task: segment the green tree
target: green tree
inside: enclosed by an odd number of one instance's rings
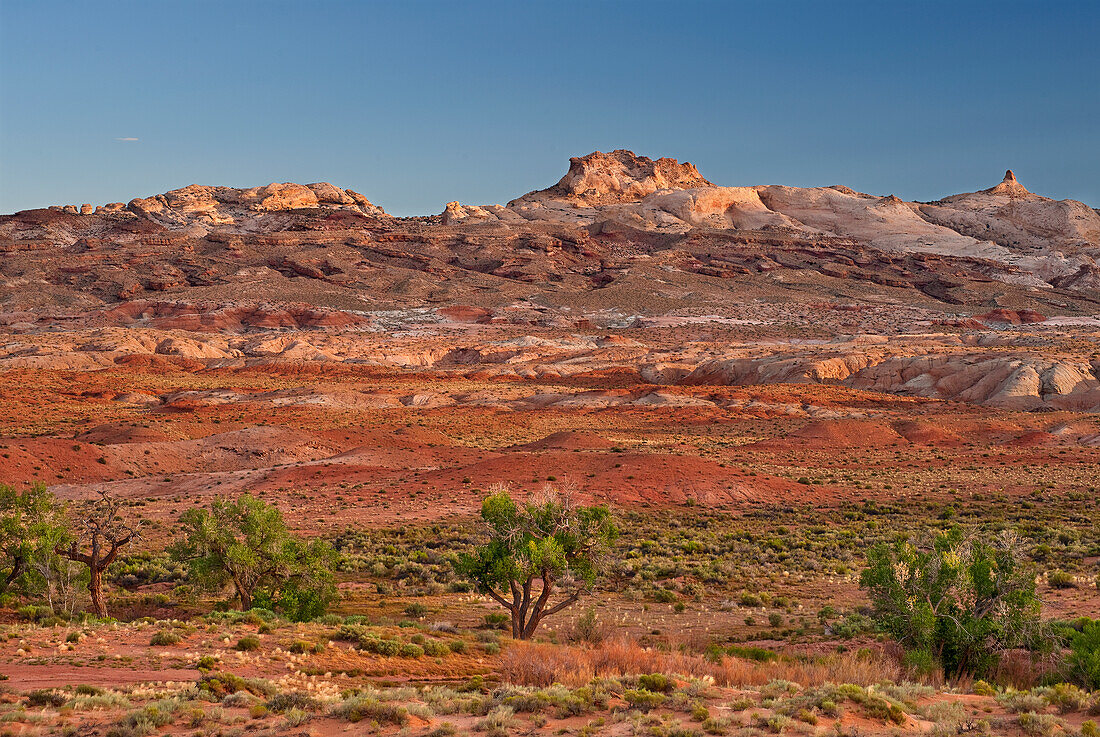
[[[34,564],[35,560],[55,555],[53,551],[54,545],[64,534],[65,528],[62,507],[43,483],[37,482],[21,492],[10,485],[0,484],[0,583],[0,596],[18,587],[26,593],[33,593],[40,589],[44,583],[38,575]]]
[[[489,536],[488,542],[461,556],[456,566],[459,572],[472,580],[480,593],[486,594],[506,608],[511,615],[512,635],[514,639],[530,639],[543,619],[566,608],[592,589],[600,574],[605,571],[611,546],[618,532],[607,506],[575,506],[568,496],[548,487],[542,495],[520,506],[513,501],[506,487],[499,486],[482,502],[481,515]],[[564,597],[552,604],[551,599],[559,589]]]
[[[1071,675],[1080,685],[1091,690],[1100,689],[1100,619],[1084,622],[1080,632],[1075,633],[1070,640],[1070,654],[1067,660]]]
[[[1015,647],[1039,647],[1044,638],[1033,574],[1021,566],[1015,538],[1006,533],[992,540],[979,540],[957,528],[938,534],[924,546],[908,541],[877,545],[868,552],[868,566],[861,575],[861,587],[869,592],[878,626],[899,641],[911,663],[925,667],[941,666],[947,675],[986,674],[996,665],[1003,651]]]
[[[249,610],[258,604],[279,609],[292,618],[305,619],[321,614],[336,597],[333,569],[336,562],[336,554],[330,545],[320,540],[302,541],[290,535],[279,509],[245,493],[235,501],[217,500],[207,509],[189,509],[181,515],[182,537],[171,548],[172,555],[188,565],[192,581],[201,588],[217,592],[231,584],[242,610]]]
[[[68,541],[55,543],[55,552],[62,557],[87,567],[88,573],[87,587],[90,594],[92,609],[96,616],[104,618],[108,616],[103,590],[103,573],[115,561],[122,550],[138,537],[140,524],[129,521],[123,513],[122,502],[112,497],[107,491],[102,491],[99,499],[77,505],[74,511],[74,530]]]

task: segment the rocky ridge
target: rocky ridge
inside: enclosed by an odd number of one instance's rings
[[[328,184],[275,184],[248,189],[194,185],[121,205],[53,208],[0,216],[0,368],[94,370],[140,361],[183,361],[203,370],[287,363],[353,365],[445,372],[482,380],[536,380],[624,371],[645,385],[682,386],[818,383],[918,397],[1030,409],[1099,410],[1100,360],[1100,214],[1077,201],[1057,201],[1029,192],[1010,171],[995,187],[924,204],[859,193],[845,187],[716,186],[690,164],[615,151],[574,158],[559,183],[498,206],[450,203],[438,217],[394,218],[358,193]]]

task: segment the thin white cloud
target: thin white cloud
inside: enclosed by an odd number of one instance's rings
[[[136,142],[140,140],[139,138],[135,137],[116,137],[114,140],[121,142]]]

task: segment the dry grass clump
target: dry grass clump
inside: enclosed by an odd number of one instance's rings
[[[405,707],[389,704],[371,696],[353,694],[332,708],[331,713],[338,718],[354,723],[366,720],[377,722],[381,724],[390,724],[404,727],[409,722],[409,712]]]
[[[847,653],[808,659],[782,659],[765,663],[728,657],[712,662],[700,655],[650,649],[624,638],[616,638],[588,647],[521,642],[512,643],[499,657],[498,667],[503,681],[519,685],[548,686],[555,683],[578,687],[599,676],[616,677],[652,673],[665,673],[696,677],[711,677],[717,684],[739,687],[761,686],[775,680],[795,681],[809,687],[829,683],[851,683],[865,686],[886,681],[901,681],[905,673],[897,662],[883,655],[859,655]]]

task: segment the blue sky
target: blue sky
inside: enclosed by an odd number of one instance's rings
[[[80,2],[0,0],[0,213],[52,204],[121,202],[193,183],[251,186],[276,181],[326,181],[359,191],[394,214],[438,213],[448,200],[494,204],[557,181],[574,155],[617,148],[692,161],[716,184],[846,185],[872,193],[924,200],[994,185],[1008,167],[1034,192],[1100,204],[1100,2],[643,2],[386,2],[266,1]]]

